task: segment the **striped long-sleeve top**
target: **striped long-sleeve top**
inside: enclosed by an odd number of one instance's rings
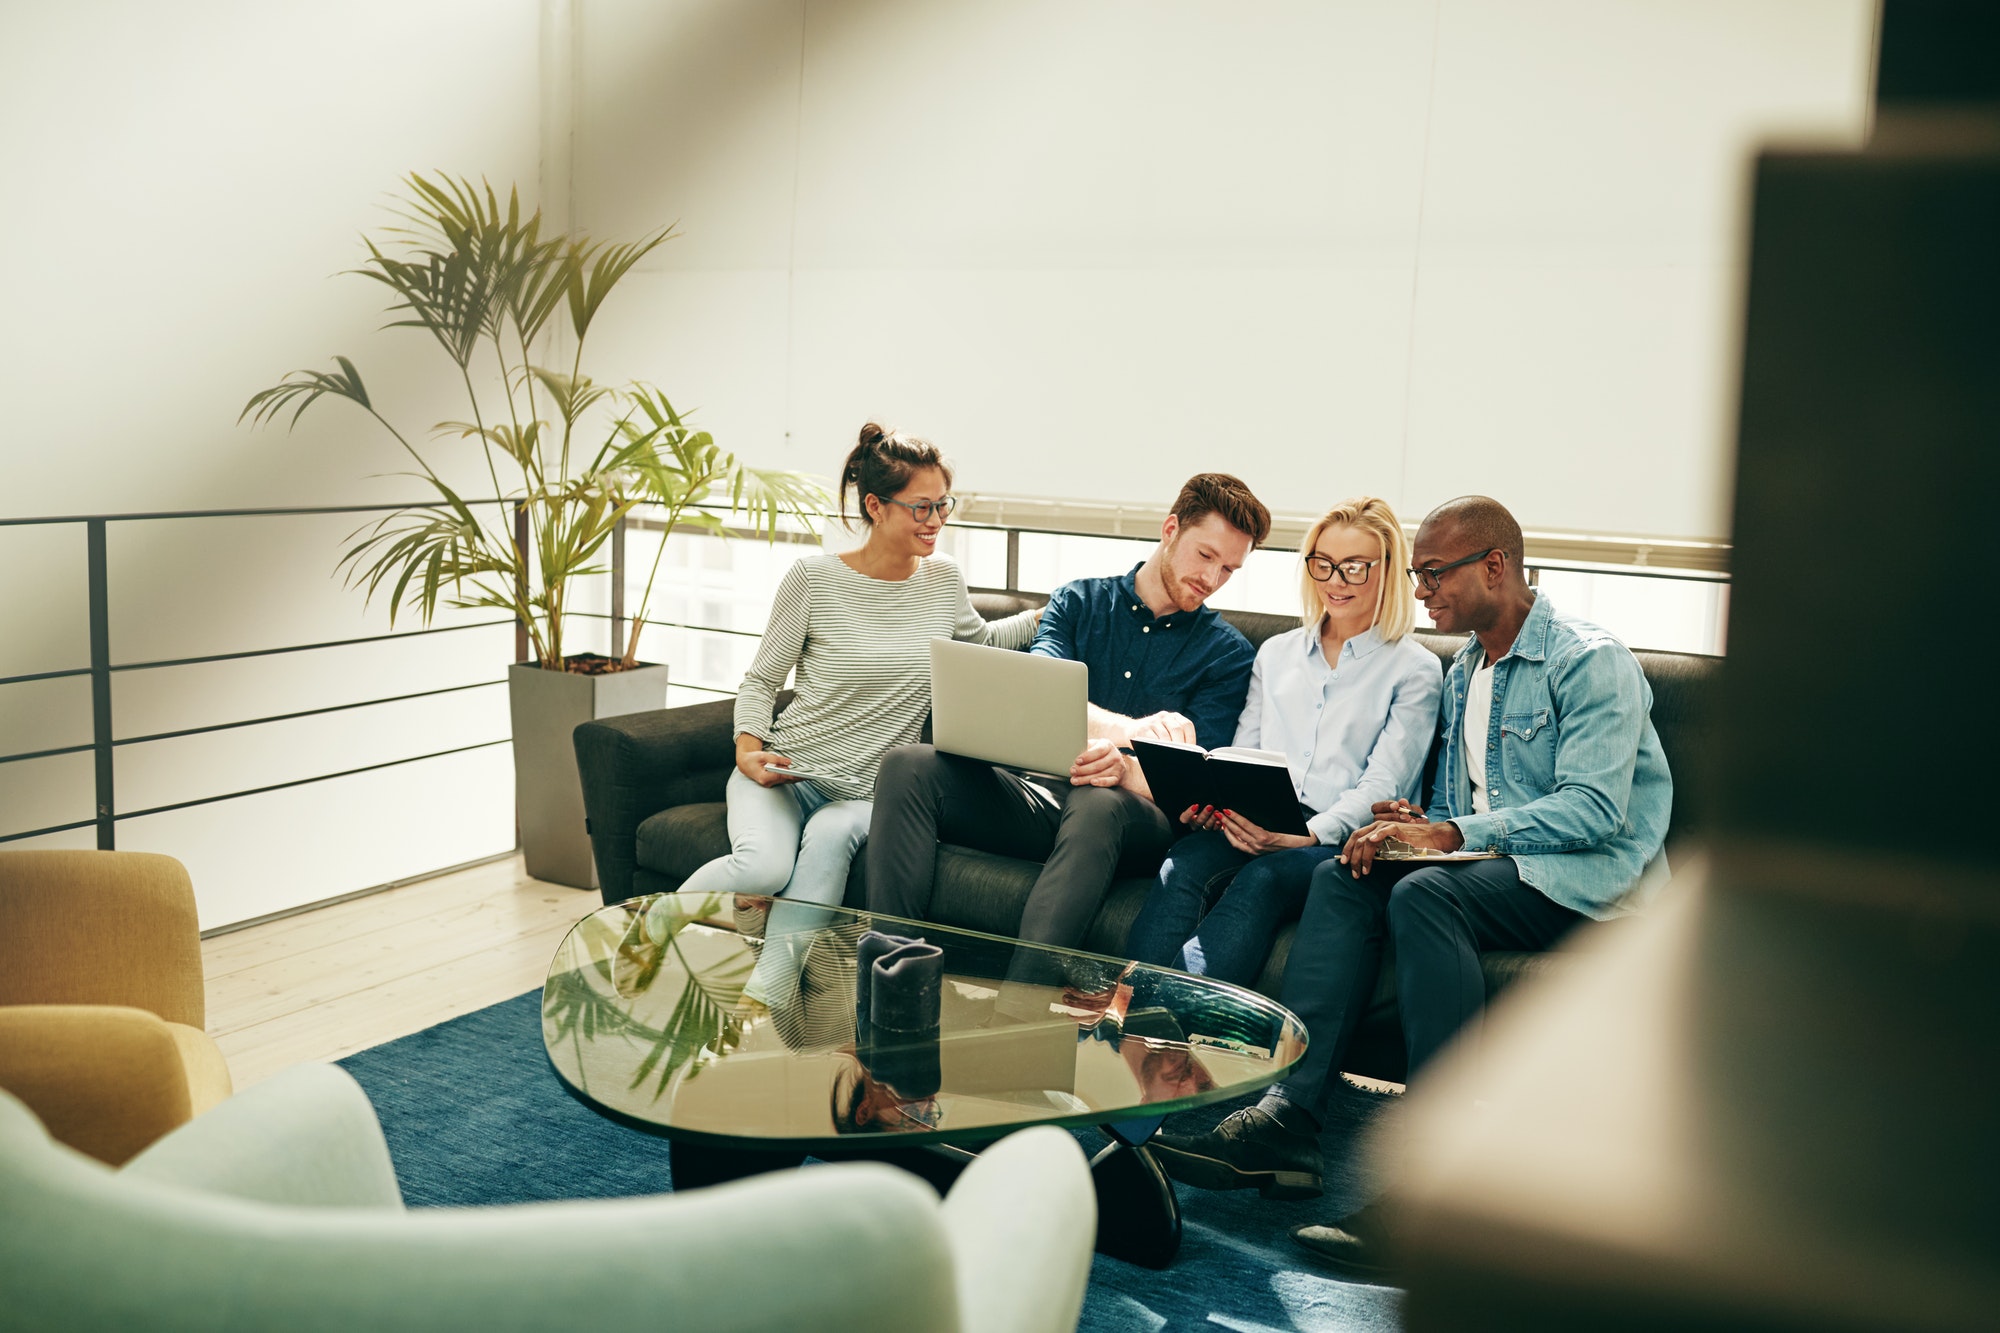
[[[926,556],[910,579],[888,582],[859,574],[834,554],[802,558],[786,573],[777,590],[766,634],[738,693],[734,714],[735,732],[754,734],[801,769],[825,775],[818,785],[834,799],[871,799],[883,752],[918,739],[931,703],[929,642],[946,637],[1011,649],[1023,647],[1035,633],[1032,611],[987,623],[972,606],[961,569],[945,555]],[[782,713],[775,713],[776,694],[795,670],[796,696]]]

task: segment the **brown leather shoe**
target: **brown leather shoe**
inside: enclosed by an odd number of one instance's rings
[[[1378,1200],[1335,1222],[1300,1226],[1291,1231],[1292,1238],[1317,1256],[1345,1271],[1374,1281],[1393,1281],[1401,1272],[1386,1220],[1384,1207]]]
[[[1207,1133],[1195,1135],[1156,1134],[1147,1144],[1169,1176],[1182,1182],[1213,1190],[1258,1188],[1265,1198],[1286,1199],[1318,1198],[1322,1193],[1323,1156],[1317,1136],[1287,1129],[1259,1105],[1236,1111]]]

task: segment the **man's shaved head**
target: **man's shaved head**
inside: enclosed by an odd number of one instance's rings
[[[1420,528],[1419,541],[1428,533],[1435,540],[1450,532],[1457,540],[1452,545],[1468,548],[1465,553],[1490,548],[1504,553],[1512,570],[1518,573],[1523,568],[1524,542],[1521,528],[1509,511],[1497,501],[1485,496],[1464,496],[1442,503],[1426,516]]]

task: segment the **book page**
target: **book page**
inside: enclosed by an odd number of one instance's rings
[[[1287,756],[1282,753],[1246,747],[1229,746],[1217,748],[1209,753],[1211,757],[1272,764],[1283,766],[1288,764]]]
[[[1181,742],[1149,736],[1134,738],[1133,743],[1135,747],[1140,744],[1152,745],[1204,755],[1210,753],[1197,744]]]

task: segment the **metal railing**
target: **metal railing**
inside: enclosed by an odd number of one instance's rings
[[[0,519],[0,528],[81,524],[86,533],[89,658],[88,665],[0,677],[0,686],[85,675],[91,679],[92,722],[90,742],[0,755],[0,765],[90,751],[95,759],[95,805],[93,817],[0,835],[0,844],[95,826],[98,848],[114,850],[119,822],[507,744],[506,737],[228,792],[130,810],[118,809],[113,757],[119,748],[499,686],[501,678],[121,738],[114,735],[111,685],[114,674],[290,654],[515,624],[515,660],[528,657],[527,628],[508,617],[465,624],[186,657],[128,662],[112,662],[107,534],[110,525],[168,520],[284,517],[393,511],[428,505],[368,505],[198,510]],[[626,636],[627,528],[660,531],[666,526],[640,514],[621,521],[610,542],[609,612],[573,611],[568,616],[608,621],[614,651]],[[1716,584],[1728,584],[1728,574],[1710,569],[1674,569],[1541,558],[1531,555],[1526,563],[1532,580],[1551,570]],[[1118,536],[1049,526],[1020,526],[975,522],[958,526],[1005,533],[1004,587],[980,586],[975,591],[1020,595],[1021,544],[1023,536]],[[647,618],[647,626],[761,640],[759,631]],[[734,690],[680,681],[674,687],[721,696],[733,695]],[[812,544],[819,540],[811,534],[780,532],[776,540]],[[526,544],[526,513],[516,504],[516,536]]]
[[[298,516],[387,511],[421,506],[383,504],[306,507],[200,510],[0,519],[0,528],[81,524],[86,535],[89,665],[0,677],[0,686],[89,675],[92,689],[92,740],[87,743],[0,755],[1,764],[86,752],[95,756],[94,814],[89,818],[0,835],[0,844],[95,826],[98,849],[114,850],[119,822],[353,775],[508,743],[508,737],[213,795],[120,811],[116,796],[114,752],[118,748],[502,685],[504,678],[122,738],[113,735],[112,675],[310,651],[504,626],[514,622],[506,618],[466,624],[186,657],[126,662],[112,662],[107,532],[111,524],[172,520]]]
[[[1712,552],[1723,548],[1704,548],[1704,554],[1676,565],[1654,565],[1573,558],[1558,554],[1538,554],[1533,540],[1523,566],[1531,585],[1538,586],[1544,573],[1567,573],[1673,583],[1728,587],[1732,578]],[[954,514],[951,527],[1001,533],[1005,539],[1003,584],[973,584],[971,592],[1015,596],[1041,596],[1053,589],[1025,589],[1021,586],[1022,542],[1023,536],[1082,537],[1131,542],[1136,550],[1149,546],[1158,537],[1093,529],[964,520]],[[647,617],[647,626],[754,640],[762,639],[762,631]],[[612,580],[614,643],[623,643],[624,548],[622,531],[614,558]],[[1259,550],[1294,552],[1306,529],[1294,521],[1288,529],[1274,528],[1274,539]],[[717,685],[675,680],[672,687],[727,698],[737,691]],[[780,532],[777,541],[816,545],[819,539],[811,534]],[[637,530],[661,531],[666,525],[637,515],[626,522]],[[764,534],[731,527],[731,537],[761,540]],[[604,619],[603,613],[573,612],[576,616]],[[1266,614],[1294,614],[1289,606]],[[1570,546],[1580,546],[1581,538],[1570,540]]]

